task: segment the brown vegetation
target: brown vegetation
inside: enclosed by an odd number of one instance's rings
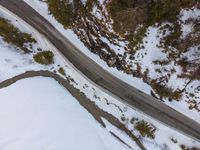
[[[12,44],[17,47],[24,51],[25,53],[30,52],[30,48],[29,50],[27,44],[30,44],[30,47],[32,43],[36,43],[36,41],[31,35],[31,34],[26,33],[22,32],[17,28],[12,25],[9,21],[3,18],[0,18],[0,36],[2,36],[4,41],[8,43]]]

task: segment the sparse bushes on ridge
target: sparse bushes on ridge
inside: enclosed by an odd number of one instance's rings
[[[143,136],[141,137],[147,137],[153,139],[155,138],[155,133],[156,129],[152,126],[143,120],[138,122],[137,122],[135,126],[135,129],[139,131],[138,132]]]
[[[82,0],[73,0],[73,2],[72,2],[69,0],[47,0],[48,8],[50,13],[54,16],[56,20],[62,24],[65,28],[71,28],[74,21],[79,18],[80,19],[81,14],[84,15],[85,15],[92,10],[94,2],[95,3],[97,3],[97,0],[87,0],[86,4],[84,6],[81,1]]]
[[[65,76],[66,75],[65,71],[63,67],[60,67],[58,70],[59,73]]]
[[[182,95],[182,93],[178,91],[173,91],[173,89],[165,86],[154,81],[152,81],[151,84],[152,87],[158,95],[164,98],[167,98],[177,100],[177,101],[181,99]]]
[[[111,16],[114,21],[113,27],[116,32],[123,33],[128,33],[129,37],[128,39],[131,43],[132,41],[132,47],[137,46],[137,43],[141,43],[142,40],[145,35],[145,30],[146,32],[147,27],[154,25],[155,23],[159,23],[166,22],[176,23],[178,16],[180,12],[181,8],[188,8],[198,3],[198,0],[156,0],[158,1],[150,0],[149,1],[143,0],[138,1],[134,0],[112,0],[112,1],[109,8]],[[180,33],[178,28],[177,27],[169,38],[169,39],[173,37],[172,42],[174,38],[179,37]],[[138,30],[137,30],[139,25],[143,27]]]
[[[72,25],[70,24],[74,21],[75,17],[75,13],[73,9],[73,4],[68,0],[47,0],[48,6],[50,7],[48,7],[50,12],[55,18],[59,22],[66,28],[70,26]]]
[[[55,61],[53,59],[54,55],[53,52],[49,51],[41,51],[43,52],[39,52],[33,56],[34,60],[38,63],[40,64],[47,65],[51,64]]]
[[[172,21],[176,20],[177,16],[179,12],[180,7],[179,0],[173,1],[175,0],[160,0],[162,1],[157,1],[152,3],[152,4],[149,8],[149,14],[148,25],[152,25],[156,23],[157,22],[168,21]],[[179,9],[177,9],[178,7]]]
[[[4,41],[8,43],[12,44],[17,47],[24,51],[26,53],[31,51],[25,46],[25,44],[30,43],[36,43],[36,41],[31,35],[31,34],[26,33],[22,32],[11,24],[9,21],[3,18],[0,18],[0,36],[2,36]]]

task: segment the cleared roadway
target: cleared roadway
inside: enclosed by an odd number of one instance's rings
[[[21,0],[0,0],[0,5],[6,8],[25,21],[30,25],[37,30],[47,38],[67,59],[83,74],[89,79],[105,90],[111,93],[117,97],[122,101],[127,104],[139,110],[157,120],[162,123],[187,135],[196,140],[200,141],[200,124],[164,104],[158,100],[140,91],[119,79],[115,77],[108,72],[103,69],[96,63],[84,54],[78,49],[75,46],[76,43],[73,44],[60,33],[47,21],[39,14],[27,4]]]

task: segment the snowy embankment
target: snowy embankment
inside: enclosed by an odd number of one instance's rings
[[[71,83],[82,92],[101,109],[111,114],[117,118],[131,131],[140,138],[146,148],[147,147],[151,150],[159,150],[166,147],[173,150],[177,150],[181,149],[178,145],[184,144],[187,146],[195,146],[200,147],[200,143],[196,142],[185,136],[178,133],[159,123],[139,112],[125,105],[120,102],[93,85],[79,74],[75,69],[62,58],[56,50],[43,36],[39,34],[33,29],[28,25],[19,19],[17,19],[11,14],[1,9],[0,16],[4,17],[10,20],[17,27],[21,30],[32,34],[35,39],[37,39],[37,44],[34,44],[33,49],[33,54],[23,54],[16,50],[16,48],[7,44],[1,40],[0,59],[1,64],[0,71],[1,75],[0,77],[0,81],[3,81],[14,76],[22,73],[29,70],[47,70],[58,73],[58,69],[62,66],[65,70],[66,76],[72,78]],[[139,132],[135,129],[131,121],[134,117],[140,120],[144,120],[152,124],[156,127],[155,139],[150,139],[146,137],[142,137]],[[43,66],[35,63],[32,57],[35,52],[36,54],[38,46],[39,47],[45,50],[50,50],[54,52],[55,56],[54,64],[47,66]],[[108,122],[104,120],[104,121],[107,126],[109,131],[119,131],[113,128]],[[175,143],[170,139],[177,139],[177,143]],[[122,117],[126,119],[121,120]],[[127,135],[126,138],[130,138]],[[121,132],[117,134],[122,134]]]
[[[57,83],[57,82],[50,78],[40,77],[35,77],[33,78],[23,79],[6,88],[0,89],[0,138],[0,149],[7,150],[37,150],[41,149],[50,150],[60,150],[64,149],[83,150],[125,150],[129,149],[125,146],[107,131],[100,126],[95,120],[77,101],[72,95]],[[133,148],[138,149],[136,145],[131,145]]]

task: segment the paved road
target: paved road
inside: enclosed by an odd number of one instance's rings
[[[196,140],[200,141],[200,124],[182,114],[167,106],[158,100],[140,91],[119,79],[115,77],[108,72],[103,69],[97,64],[85,55],[78,49],[67,39],[60,33],[47,21],[35,11],[24,2],[21,0],[0,0],[0,5],[1,5],[11,11],[18,16],[24,20],[29,24],[36,29],[48,39],[68,60],[82,73],[89,79],[105,90],[106,90],[119,98],[120,100],[150,116],[166,125],[179,131],[187,135]]]

